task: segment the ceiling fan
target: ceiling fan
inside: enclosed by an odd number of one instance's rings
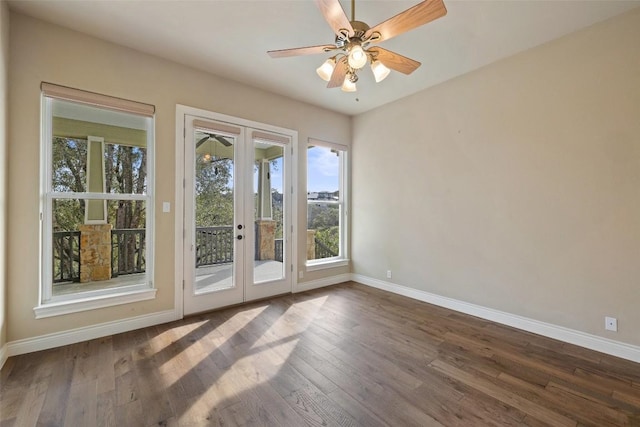
[[[267,53],[273,58],[278,58],[338,51],[338,53],[325,61],[316,71],[323,80],[328,81],[327,88],[341,87],[344,92],[356,92],[357,72],[369,62],[376,82],[380,82],[389,75],[391,69],[407,74],[411,73],[421,65],[419,62],[383,48],[369,45],[379,43],[430,22],[445,15],[447,11],[442,0],[426,0],[373,27],[369,27],[366,23],[355,20],[355,0],[351,1],[351,20],[349,20],[338,0],[315,0],[316,4],[336,35],[334,44],[321,45],[271,51]]]

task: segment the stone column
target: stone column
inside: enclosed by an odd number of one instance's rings
[[[307,230],[307,243],[306,248],[307,260],[313,260],[316,258],[315,255],[315,236],[316,230]]]
[[[256,237],[258,244],[258,253],[257,260],[275,260],[275,235],[276,221],[269,219],[260,219],[256,221],[257,228],[256,226],[257,233]]]
[[[85,224],[78,227],[81,234],[80,265],[80,282],[83,283],[94,281],[99,281],[111,279],[111,224]]]

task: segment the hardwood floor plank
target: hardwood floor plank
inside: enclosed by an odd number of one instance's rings
[[[115,390],[111,390],[109,391],[98,394],[97,399],[97,404],[96,415],[97,419],[95,423],[96,427],[116,427],[115,418]]]
[[[75,360],[61,357],[59,362],[53,371],[43,406],[39,414],[38,423],[42,425],[53,425],[58,426],[62,425],[66,414],[67,403],[71,387],[72,379],[75,366]]]
[[[452,378],[464,383],[473,388],[504,403],[516,408],[535,418],[553,425],[564,426],[573,426],[578,425],[576,421],[556,413],[514,394],[499,388],[490,382],[473,375],[467,373],[453,366],[447,364],[439,360],[435,360],[430,364],[436,369],[451,377]]]
[[[628,425],[629,417],[621,412],[610,408],[596,399],[572,388],[564,386],[552,380],[545,388],[554,395],[556,399],[562,401],[564,407],[573,408],[576,414],[575,417],[582,423],[586,425],[601,426],[621,426]]]
[[[143,329],[40,352],[11,357],[0,373],[0,426],[194,426],[254,425],[295,427],[314,426],[533,426],[640,426],[640,365],[369,287],[350,282],[331,287],[254,302]]]
[[[97,379],[72,383],[67,406],[65,413],[65,418],[64,425],[69,427],[93,425],[97,423]]]

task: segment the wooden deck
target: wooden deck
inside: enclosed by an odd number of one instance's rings
[[[0,425],[105,426],[222,426],[251,425],[284,426],[543,426],[640,426],[640,364],[630,362],[356,284],[347,283],[327,288],[226,309],[180,321],[41,352],[10,358],[0,373]]]

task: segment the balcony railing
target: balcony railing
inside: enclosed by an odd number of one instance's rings
[[[146,268],[145,257],[145,243],[146,229],[115,229],[111,231],[111,243],[112,247],[111,254],[111,261],[112,277],[129,274],[144,273]]]
[[[233,262],[233,254],[234,234],[232,226],[218,226],[216,227],[202,227],[196,228],[196,267],[212,265]]]
[[[285,261],[283,259],[283,239],[275,239],[275,261],[281,262]]]
[[[338,254],[333,251],[326,245],[321,241],[316,238],[314,239],[315,245],[315,259],[329,258],[338,256]]]
[[[53,246],[53,282],[55,283],[72,281],[77,282],[80,280],[80,244],[81,240],[79,231],[68,231],[64,232],[54,232],[52,244]]]
[[[111,233],[111,263],[112,277],[129,274],[144,273],[146,268],[145,255],[146,233],[145,229],[113,229]],[[233,262],[234,231],[232,226],[220,226],[216,227],[196,227],[196,267],[206,266]],[[80,253],[81,233],[77,231],[53,232],[53,259],[54,283],[69,282],[80,282]],[[316,240],[316,254],[320,254],[324,257],[336,256],[323,243]],[[283,239],[275,239],[275,261],[283,262]]]

